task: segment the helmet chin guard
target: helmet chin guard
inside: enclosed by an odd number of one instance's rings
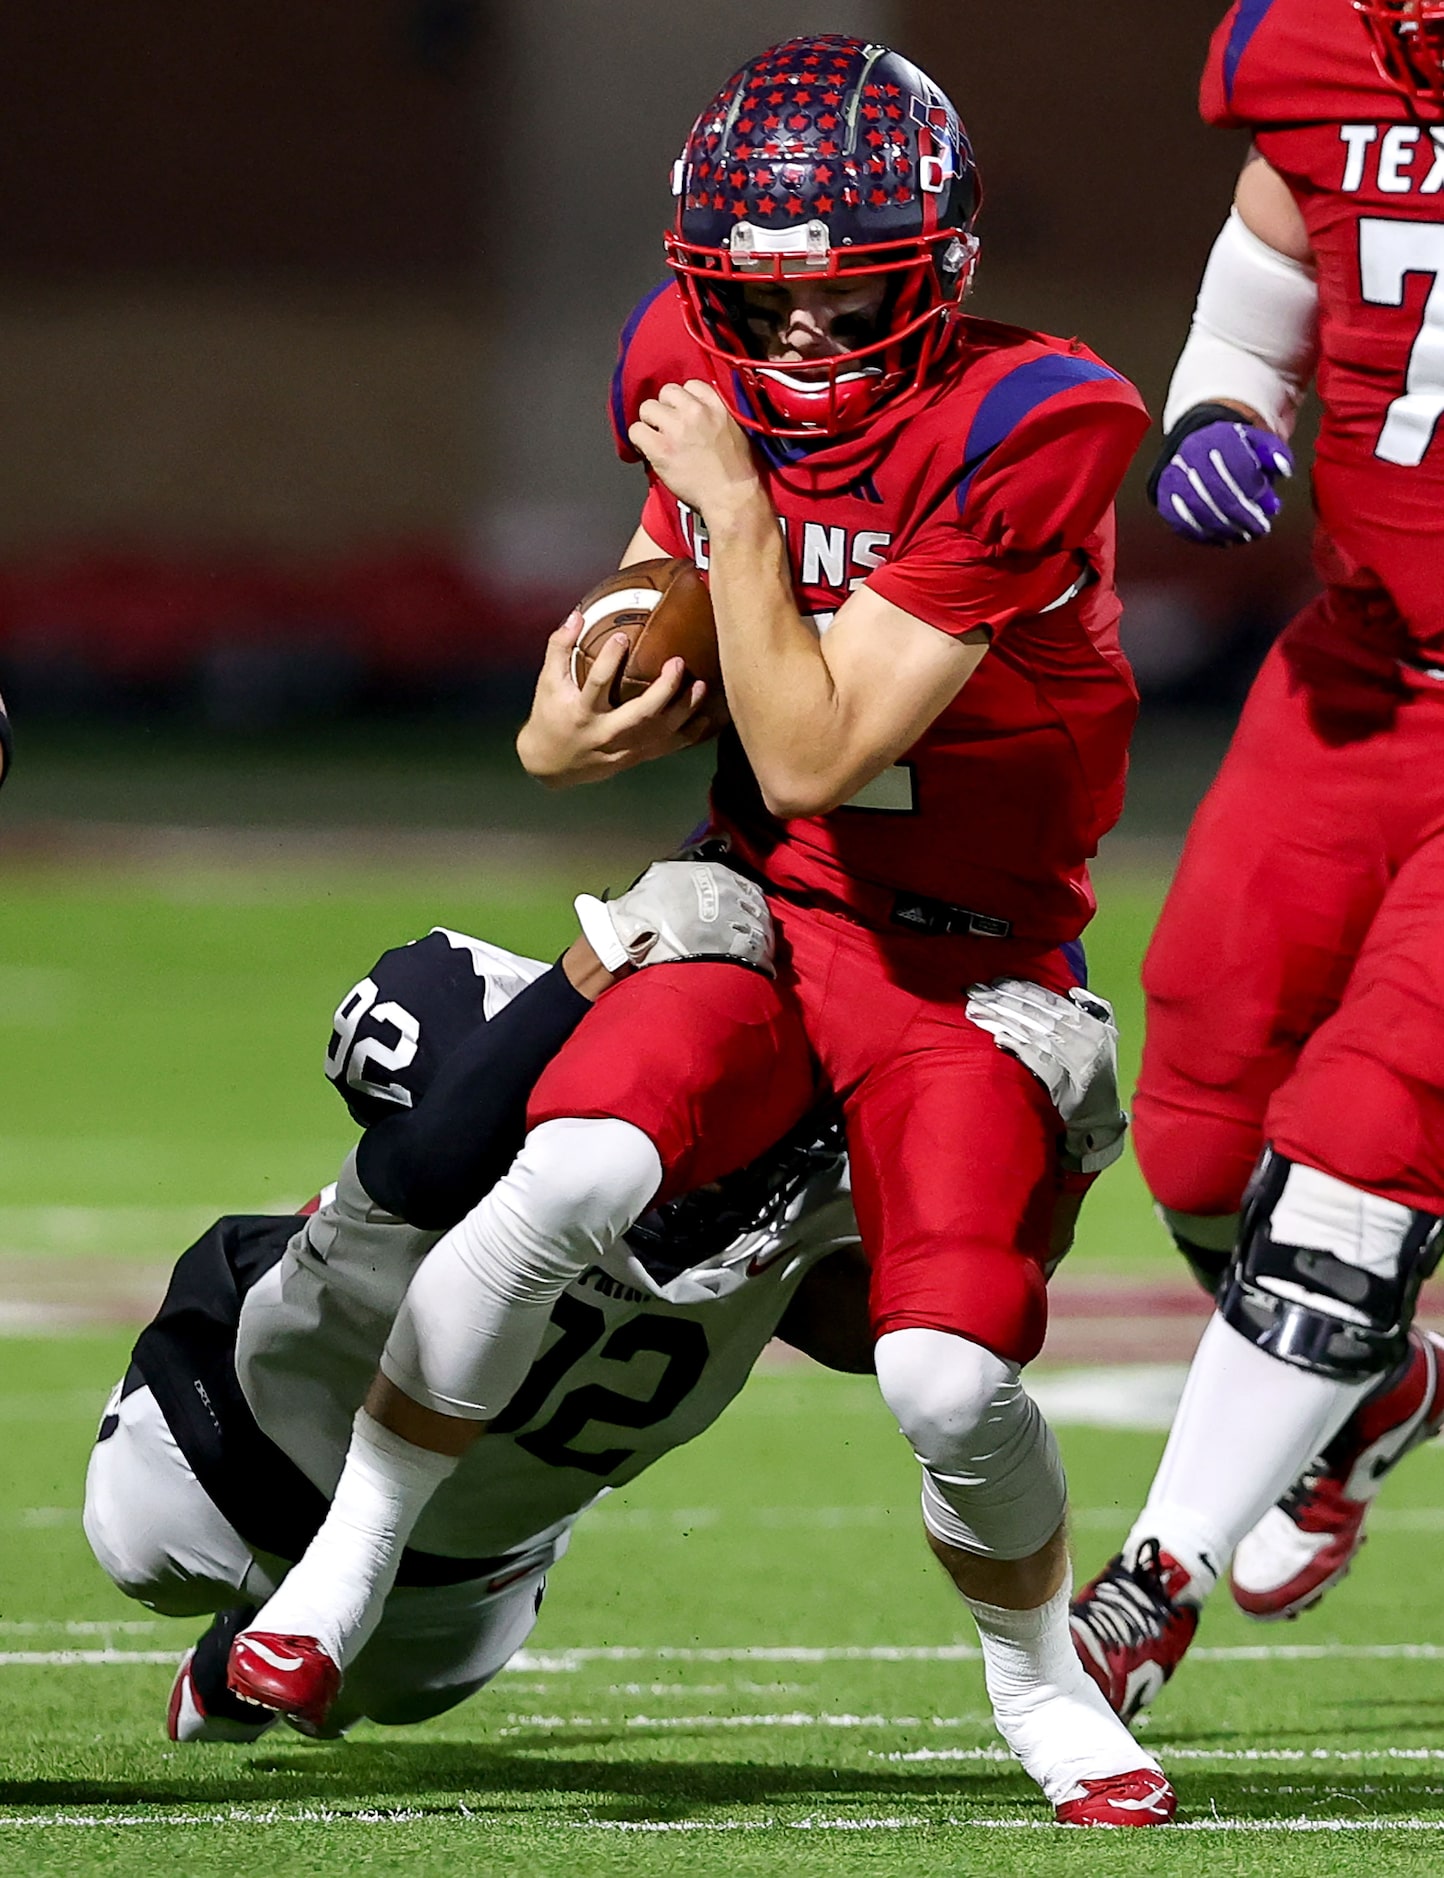
[[[1444,112],[1444,0],[1352,0],[1370,36],[1375,62],[1381,76],[1415,106]]]
[[[698,119],[673,173],[678,215],[664,242],[692,335],[707,354],[719,392],[740,423],[771,436],[817,438],[857,431],[888,400],[921,386],[949,346],[978,252],[972,226],[980,191],[971,149],[953,106],[931,80],[898,54],[845,35],[787,41],[748,62]],[[768,360],[749,328],[744,296],[748,283],[833,280],[858,275],[883,276],[886,292],[868,341],[824,358]]]

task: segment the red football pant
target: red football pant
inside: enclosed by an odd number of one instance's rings
[[[1338,667],[1324,669],[1312,648],[1329,603],[1325,597],[1302,613],[1268,656],[1220,773],[1196,817],[1143,969],[1148,1021],[1133,1123],[1139,1161],[1154,1198],[1179,1212],[1221,1216],[1238,1210],[1247,1180],[1265,1141],[1285,1155],[1401,1204],[1437,1212],[1444,1206],[1444,684],[1418,675],[1349,683]]]
[[[633,1123],[656,1144],[665,1172],[660,1199],[690,1191],[764,1153],[829,1088],[842,1097],[859,1229],[872,1264],[871,1313],[875,1336],[910,1326],[951,1331],[1021,1363],[1038,1353],[1046,1325],[1044,1266],[1058,1181],[1059,1117],[1041,1083],[964,1015],[966,986],[980,980],[1017,975],[1065,992],[1076,980],[1063,954],[994,941],[872,932],[839,915],[773,901],[781,964],[776,984],[728,965],[649,967],[606,992],[538,1082],[528,1111],[531,1125],[565,1116],[612,1116]]]

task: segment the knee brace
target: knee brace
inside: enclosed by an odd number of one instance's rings
[[[918,1328],[887,1333],[877,1343],[875,1357],[880,1388],[923,1468],[922,1510],[925,1527],[936,1538],[960,1550],[1003,1560],[1026,1558],[1041,1548],[1061,1523],[1067,1501],[1063,1470],[1052,1434],[1020,1381],[1018,1366],[953,1333]]]
[[[1180,1212],[1158,1203],[1155,1207],[1156,1215],[1169,1232],[1200,1287],[1211,1297],[1216,1297],[1230,1262],[1237,1241],[1240,1218],[1239,1214],[1217,1215],[1193,1215]]]
[[[1379,1197],[1266,1149],[1245,1197],[1237,1249],[1217,1298],[1220,1316],[1256,1346],[1283,1361],[1339,1381],[1354,1381],[1389,1370],[1400,1359],[1420,1286],[1434,1268],[1444,1247],[1440,1218]]]

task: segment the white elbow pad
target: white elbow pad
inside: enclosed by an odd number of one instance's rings
[[[1174,372],[1162,417],[1166,433],[1195,405],[1230,400],[1250,406],[1276,434],[1288,438],[1316,358],[1318,301],[1315,271],[1272,248],[1249,230],[1234,209],[1217,238],[1203,276],[1189,335]]]

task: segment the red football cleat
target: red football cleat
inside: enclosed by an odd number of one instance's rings
[[[1198,1625],[1198,1611],[1175,1596],[1187,1580],[1182,1568],[1151,1539],[1142,1543],[1131,1567],[1119,1553],[1073,1600],[1070,1620],[1075,1649],[1084,1667],[1119,1718],[1128,1723],[1154,1700],[1190,1646]]]
[[[306,1732],[322,1732],[325,1727],[327,1714],[339,1691],[342,1679],[339,1667],[314,1637],[282,1635],[260,1631],[241,1631],[229,1654],[227,1681],[233,1694],[286,1716]]]
[[[1418,1328],[1410,1330],[1408,1362],[1356,1410],[1326,1450],[1239,1544],[1232,1563],[1230,1584],[1235,1603],[1250,1616],[1263,1620],[1292,1619],[1318,1602],[1346,1574],[1365,1539],[1364,1522],[1385,1478],[1411,1450],[1437,1435],[1444,1422],[1444,1341]]]
[[[1151,1768],[1100,1779],[1081,1781],[1080,1792],[1056,1806],[1055,1817],[1059,1825],[1099,1827],[1135,1827],[1165,1825],[1173,1819],[1176,1809],[1176,1796],[1167,1778]]]

